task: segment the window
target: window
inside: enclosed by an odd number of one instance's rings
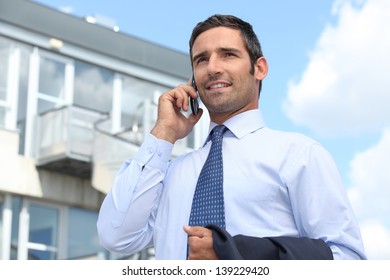
[[[34,201],[24,200],[23,203],[19,197],[13,204],[13,216],[18,218],[12,221],[12,242],[15,246],[11,247],[11,259],[49,260],[64,259],[101,259],[106,258],[108,252],[100,246],[96,226],[98,212],[79,208],[62,206]],[[17,229],[19,224],[20,230]]]
[[[7,76],[8,68],[9,67],[7,67],[9,59],[10,42],[0,37],[0,65],[2,65],[2,67],[0,67],[0,100],[6,100]]]
[[[153,127],[157,119],[157,106],[159,96],[170,89],[170,88],[148,81],[129,76],[123,76],[121,86],[121,110],[120,125],[122,132],[120,136],[134,143],[140,144],[143,141],[145,134],[149,132]],[[192,131],[187,137],[178,141],[175,145],[175,149],[182,152],[186,151],[187,148],[194,148],[194,132]]]
[[[97,212],[89,211],[84,209],[76,208],[69,208],[68,213],[68,243],[67,247],[68,254],[67,258],[72,259],[77,259],[94,258],[99,257],[99,253],[104,251],[103,250],[99,243],[96,225],[98,215]]]
[[[30,217],[28,247],[28,259],[49,260],[57,259],[58,244],[59,214],[59,209],[52,207],[45,206],[31,203],[29,207],[29,213]]]
[[[0,127],[5,127],[5,121],[7,109],[6,109],[4,105],[4,107],[0,105]],[[1,105],[1,101],[0,103]]]
[[[157,107],[158,97],[163,93],[168,90],[168,88],[151,82],[128,76],[123,76],[122,80],[121,103],[121,122],[120,126],[123,131],[128,131],[127,135],[123,135],[131,141],[138,143],[142,141],[145,131],[150,131],[150,130],[154,124],[157,117]]]
[[[20,217],[19,215],[21,208],[22,201],[20,197],[16,196],[12,196],[12,219],[11,240],[11,254],[10,259],[15,260],[17,259],[18,250],[19,236],[19,227]]]
[[[20,137],[19,142],[19,153],[22,154],[24,153],[25,139],[26,120],[27,108],[27,104],[29,73],[30,64],[29,61],[32,50],[33,49],[29,46],[18,43],[18,47],[20,48],[20,63],[19,74],[17,110],[17,129],[18,127]]]
[[[64,95],[64,84],[65,68],[65,64],[56,60],[42,56],[40,60],[39,90],[38,88],[39,92],[51,97],[63,99]]]
[[[111,112],[112,106],[113,84],[114,74],[115,73],[106,69],[89,64],[78,61],[75,62],[75,67],[74,100],[75,105],[105,113]]]
[[[38,113],[41,113],[57,107],[62,106],[65,102],[65,72],[66,62],[62,61],[58,58],[49,55],[43,54],[40,56],[39,71],[38,96]]]
[[[6,124],[6,114],[9,109],[8,106],[9,108],[7,97],[7,88],[8,72],[9,58],[10,54],[11,42],[5,39],[0,37],[0,66],[1,64],[0,71],[0,127],[4,127]]]

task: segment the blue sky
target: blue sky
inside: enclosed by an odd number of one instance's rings
[[[388,77],[390,70],[390,31],[390,0],[323,0],[319,1],[305,0],[241,0],[199,0],[188,3],[182,0],[150,1],[97,0],[93,1],[67,0],[39,0],[38,2],[83,18],[88,15],[100,15],[114,20],[122,32],[183,52],[188,53],[188,40],[194,24],[216,13],[227,13],[236,15],[251,23],[259,37],[270,68],[269,73],[264,81],[260,104],[268,126],[277,129],[301,132],[319,141],[331,152],[338,166],[360,225],[368,257],[374,259],[390,259],[390,172],[386,172],[390,165],[390,81]]]

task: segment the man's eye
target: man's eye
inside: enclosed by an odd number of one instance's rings
[[[196,64],[200,64],[207,61],[207,58],[205,57],[201,57],[196,60]]]
[[[233,53],[227,52],[229,53],[225,53],[225,57],[237,56],[234,54],[236,53]]]

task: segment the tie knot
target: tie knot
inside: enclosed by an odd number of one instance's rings
[[[212,136],[212,140],[213,139],[216,137],[220,137],[229,129],[224,125],[219,125],[213,128]]]

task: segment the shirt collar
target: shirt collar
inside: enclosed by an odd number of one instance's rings
[[[253,132],[266,126],[260,109],[256,109],[252,110],[246,111],[235,116],[227,120],[223,124],[230,130],[225,134],[232,133],[236,138],[240,139],[249,134]],[[209,135],[206,140],[205,145],[210,139],[210,133],[214,127],[219,125],[213,122],[210,122],[209,129]]]

